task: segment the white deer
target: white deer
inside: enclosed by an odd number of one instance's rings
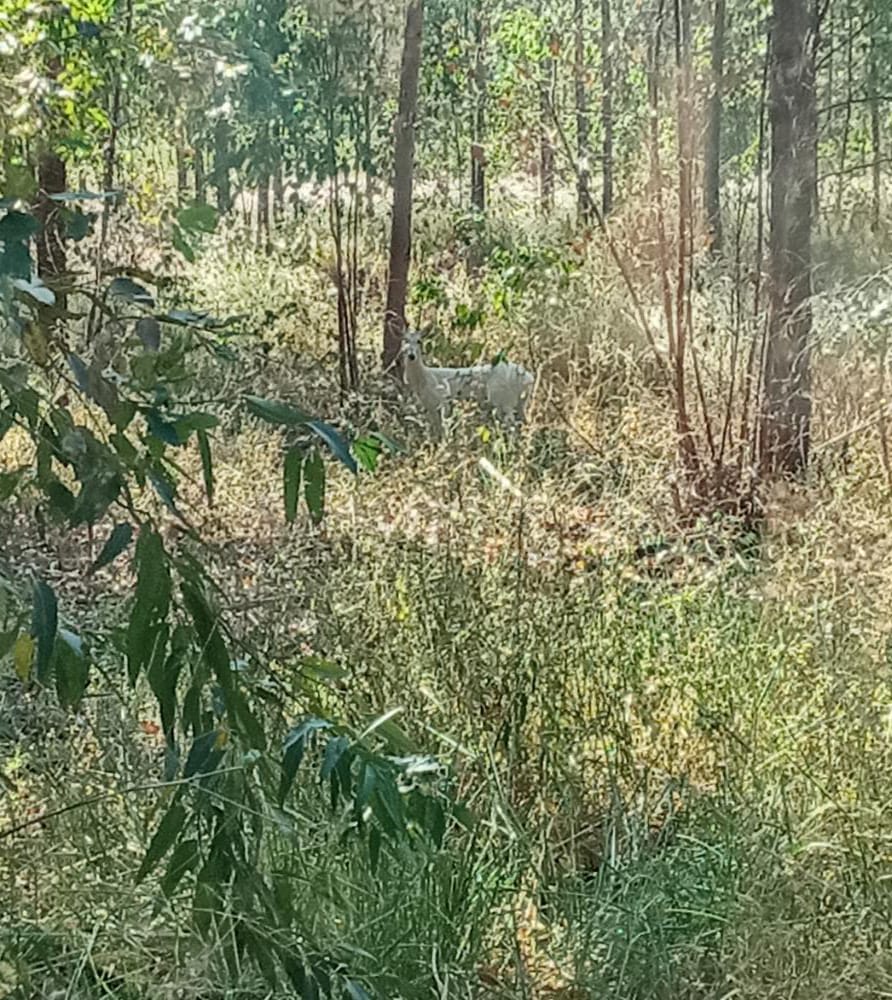
[[[404,373],[406,381],[420,401],[437,436],[442,435],[444,415],[453,400],[472,400],[494,412],[505,426],[516,426],[523,422],[527,403],[535,381],[533,375],[518,364],[500,360],[492,364],[467,367],[429,367],[425,364],[421,348],[422,332],[407,330],[403,336]]]

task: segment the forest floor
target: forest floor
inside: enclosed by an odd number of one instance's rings
[[[196,301],[222,313],[269,310],[265,352],[253,342],[213,392],[223,421],[215,436],[217,499],[211,510],[202,502],[198,454],[188,456],[183,485],[244,647],[282,684],[325,674],[327,709],[351,718],[393,709],[417,743],[450,763],[479,824],[473,837],[447,839],[441,859],[416,869],[391,868],[375,882],[342,862],[322,831],[308,848],[317,870],[303,904],[317,934],[349,940],[366,980],[391,997],[550,997],[852,1000],[892,996],[892,500],[875,413],[883,401],[875,358],[864,345],[865,288],[879,301],[887,277],[877,259],[827,260],[817,298],[816,462],[807,485],[771,492],[756,526],[719,517],[680,529],[672,498],[674,449],[668,400],[630,336],[622,290],[599,259],[565,279],[546,258],[509,312],[449,341],[459,357],[471,339],[537,367],[543,375],[529,425],[518,441],[506,441],[466,413],[443,445],[432,445],[416,408],[373,374],[381,275],[369,277],[364,390],[340,404],[329,352],[331,294],[312,247],[295,268],[291,248],[258,255],[234,239],[211,248],[190,281]],[[5,663],[0,693],[0,890],[4,903],[0,996],[264,997],[248,969],[237,983],[213,951],[190,935],[187,911],[132,880],[154,824],[152,793],[126,793],[156,781],[164,746],[146,690],[114,697],[100,684],[77,717],[66,716],[36,691],[24,696]],[[371,474],[330,473],[325,524],[283,523],[281,437],[237,412],[243,390],[288,400],[345,426],[377,426],[405,446]],[[67,614],[100,632],[117,622],[131,582],[112,567],[87,576],[92,553],[86,534],[38,536],[25,506],[3,514],[4,560],[13,579],[39,569],[57,590]],[[466,275],[432,253],[424,279],[443,274],[447,303],[417,309],[436,321],[479,299]],[[728,286],[707,283],[701,310],[720,324]],[[42,811],[59,815],[22,836],[2,837],[5,828]],[[433,223],[419,241],[442,245]]]

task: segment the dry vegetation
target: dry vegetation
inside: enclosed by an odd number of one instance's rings
[[[236,232],[210,247],[189,280],[193,297],[222,312],[270,313],[261,335],[270,350],[246,343],[239,364],[207,385],[225,422],[217,433],[218,500],[212,512],[202,507],[197,456],[190,456],[196,512],[246,653],[295,704],[360,719],[390,708],[417,744],[447,760],[479,822],[474,833],[453,832],[437,857],[384,860],[378,880],[339,838],[310,789],[299,848],[269,815],[259,847],[275,866],[298,857],[304,874],[298,905],[319,940],[350,943],[357,968],[386,997],[815,998],[892,996],[890,803],[892,799],[892,521],[882,413],[883,323],[868,320],[887,283],[861,232],[834,236],[835,256],[819,269],[816,460],[808,484],[766,494],[757,524],[707,517],[681,531],[672,500],[673,440],[666,398],[635,335],[617,279],[597,239],[577,252],[579,267],[565,280],[546,263],[508,315],[449,341],[456,356],[503,347],[541,371],[538,399],[521,442],[500,441],[467,416],[443,447],[431,446],[414,407],[370,374],[363,394],[339,407],[326,347],[333,309],[323,254],[307,226],[267,257],[251,252]],[[239,983],[189,930],[188,909],[132,879],[155,823],[162,742],[148,692],[96,678],[82,713],[67,717],[37,690],[26,694],[4,667],[0,708],[0,888],[3,930],[0,995],[20,997],[270,997],[248,968]],[[331,475],[325,526],[282,521],[280,436],[240,416],[231,403],[244,387],[293,400],[348,427],[377,425],[407,447],[370,476]],[[34,538],[22,510],[5,510],[3,556],[14,581],[40,565],[65,601],[98,632],[113,629],[130,582],[109,569],[88,580],[85,536]],[[426,319],[447,326],[451,306],[477,295],[446,240],[450,220],[425,210],[418,227],[419,278],[440,280],[449,305],[428,306]],[[715,274],[702,287],[695,317],[710,391],[721,392],[729,280]],[[370,369],[380,329],[382,260],[373,260],[363,314]],[[8,828],[45,814],[46,820],[10,836]],[[861,248],[860,261],[839,251],[845,241]],[[485,471],[481,458],[503,472],[508,486]],[[4,440],[2,461],[12,461],[13,435]],[[169,544],[192,545],[170,528]]]

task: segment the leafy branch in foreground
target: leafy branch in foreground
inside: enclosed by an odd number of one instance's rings
[[[53,288],[34,279],[30,247],[40,225],[26,209],[8,202],[0,210],[0,319],[19,344],[19,357],[0,363],[0,439],[14,431],[30,439],[34,460],[0,477],[0,498],[9,502],[27,493],[36,499],[43,516],[62,530],[108,528],[90,575],[126,557],[136,582],[123,636],[78,635],[64,602],[45,578],[33,581],[29,625],[23,599],[0,605],[0,656],[9,658],[22,685],[54,688],[61,706],[78,709],[101,662],[105,682],[134,690],[146,683],[157,703],[165,750],[158,804],[163,810],[136,876],[139,881],[153,879],[168,900],[190,898],[195,932],[225,942],[224,959],[235,970],[248,958],[273,986],[283,971],[301,996],[366,996],[363,986],[349,977],[350,953],[314,939],[293,901],[293,885],[259,844],[299,845],[308,834],[306,809],[317,809],[309,785],[323,792],[328,821],[345,844],[358,843],[372,872],[378,871],[383,851],[423,853],[439,849],[451,820],[470,822],[453,800],[449,776],[439,763],[418,754],[389,716],[357,732],[270,686],[262,663],[234,654],[239,641],[218,609],[218,587],[199,555],[166,546],[160,529],[165,516],[184,522],[199,554],[201,537],[189,524],[179,490],[183,450],[195,441],[208,502],[214,495],[213,436],[219,417],[181,402],[194,352],[209,350],[216,364],[232,363],[234,355],[224,335],[232,322],[184,309],[162,309],[150,288],[128,276],[115,276],[100,293],[68,286],[63,310]],[[325,512],[326,454],[353,474],[376,468],[382,452],[399,447],[383,435],[369,433],[350,442],[332,426],[287,404],[249,395],[243,400],[247,413],[296,435],[284,458],[285,518],[294,522],[302,490],[311,521],[319,523]],[[80,321],[71,310],[81,294],[94,306],[93,333],[73,349]],[[104,335],[112,324],[121,332],[111,351]]]

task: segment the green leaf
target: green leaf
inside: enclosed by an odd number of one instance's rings
[[[13,282],[13,287],[19,291],[27,295],[35,301],[43,305],[50,306],[54,305],[56,301],[56,296],[53,290],[47,286],[39,279],[32,281],[27,280],[23,278],[16,278]]]
[[[141,672],[153,662],[155,656],[164,656],[167,636],[166,622],[171,594],[171,584],[167,558],[160,537],[150,529],[143,527],[137,540],[136,551],[137,579],[135,604],[130,616],[127,637],[128,677],[133,685]]]
[[[205,330],[214,330],[223,329],[245,317],[239,316],[229,317],[225,319],[219,319],[206,312],[196,312],[189,310],[171,310],[163,314],[156,315],[156,319],[163,322],[186,327],[194,327]],[[216,348],[217,345],[210,345]]]
[[[327,745],[324,753],[320,776],[323,781],[329,778],[336,768],[344,753],[348,751],[350,744],[349,739],[345,736],[341,735],[330,740]]]
[[[0,502],[7,500],[15,491],[22,479],[26,471],[26,467],[19,468],[21,469],[6,473],[0,473]]]
[[[156,318],[152,316],[144,316],[139,319],[135,325],[134,331],[137,337],[143,345],[149,351],[156,352],[160,349],[161,337],[161,331],[160,324]]]
[[[287,404],[275,401],[267,400],[256,396],[246,395],[245,399],[248,410],[255,416],[271,424],[290,426],[305,426],[311,419],[308,415]]]
[[[165,657],[159,656],[154,657],[147,672],[147,677],[153,693],[158,701],[162,727],[168,745],[172,744],[174,727],[176,719],[176,698],[177,684],[183,663],[181,656],[176,651]],[[176,645],[176,637],[173,644]]]
[[[53,651],[55,644],[58,621],[57,599],[52,589],[44,581],[37,580],[33,589],[32,635],[37,640],[37,653],[36,664],[38,681],[45,684],[49,677]]]
[[[349,447],[346,441],[333,427],[322,421],[312,419],[307,421],[307,425],[319,438],[325,442],[336,458],[340,461],[354,474],[358,471],[356,459],[350,453]]]
[[[317,524],[321,522],[324,512],[325,488],[325,467],[318,450],[314,448],[307,456],[303,464],[304,476],[304,495],[313,522]]]
[[[190,263],[194,263],[196,258],[195,252],[190,244],[181,228],[174,223],[172,230],[172,242],[175,249]]]
[[[182,443],[175,424],[164,419],[156,408],[144,408],[142,412],[150,433],[166,444],[178,446]]]
[[[405,830],[405,820],[403,807],[400,795],[392,775],[384,773],[379,769],[376,780],[376,788],[371,798],[371,804],[373,812],[380,823],[385,833],[392,837],[400,836]]]
[[[182,229],[189,231],[198,231],[211,234],[216,228],[218,220],[218,214],[214,207],[206,203],[198,202],[190,205],[179,211],[177,215],[177,222]]]
[[[206,412],[194,411],[177,419],[174,424],[180,443],[185,443],[193,431],[204,431],[212,429],[219,425],[219,418]]]
[[[205,596],[194,583],[184,581],[182,585],[183,601],[195,627],[204,660],[214,673],[225,695],[233,689],[233,680],[229,655],[219,626],[218,617],[212,610]]]
[[[196,867],[201,860],[197,839],[188,839],[180,842],[174,850],[160,884],[161,889],[165,896],[169,899],[184,876]]]
[[[197,774],[204,774],[214,770],[222,757],[222,752],[218,745],[221,739],[221,732],[215,729],[196,738],[191,745],[184,769],[184,778],[190,778]]]
[[[331,723],[317,717],[309,717],[292,728],[286,736],[283,746],[284,750],[282,766],[282,773],[279,789],[279,805],[282,805],[290,790],[310,739],[314,733],[331,728]]]
[[[176,497],[176,489],[174,485],[162,471],[157,468],[148,471],[147,476],[156,492],[166,507],[177,514]]]
[[[28,165],[7,163],[5,167],[5,176],[4,193],[11,200],[16,199],[31,202],[37,192],[38,188],[33,169]]]
[[[467,807],[460,803],[454,803],[452,807],[452,816],[464,829],[470,832],[476,827],[476,817]]]
[[[376,772],[374,767],[366,762],[364,762],[361,768],[355,799],[355,806],[360,813],[368,802],[375,788],[376,782]]]
[[[125,277],[115,277],[108,287],[108,294],[124,300],[151,307],[155,305],[154,297],[146,288],[129,278]]]
[[[0,220],[0,241],[6,244],[23,242],[29,239],[39,231],[40,225],[37,219],[29,214],[17,211],[8,211]]]
[[[89,394],[90,390],[89,369],[83,360],[77,354],[69,353],[67,356],[67,361],[74,375],[78,385],[82,392]]]
[[[380,853],[382,838],[381,832],[378,827],[374,826],[369,830],[369,842],[368,840],[370,863],[370,867],[372,874],[376,873],[379,865]]]
[[[68,212],[64,219],[66,234],[67,238],[75,242],[79,242],[87,236],[90,230],[94,217],[86,214],[79,210],[74,210]]]
[[[295,520],[300,492],[301,475],[304,458],[304,451],[298,446],[294,446],[287,452],[284,462],[284,483],[285,515],[287,523],[291,524]]]
[[[186,817],[186,811],[180,801],[179,793],[162,819],[150,843],[136,877],[137,883],[141,882],[154,868],[171,846],[185,823]]]
[[[370,995],[358,982],[348,979],[344,981],[344,988],[350,1000],[372,1000]]]
[[[90,570],[91,573],[109,564],[129,545],[133,535],[133,528],[128,522],[116,524]]]
[[[8,276],[29,281],[32,270],[32,259],[27,244],[23,243],[2,244],[3,249],[0,253],[0,276]]]
[[[352,445],[353,451],[360,466],[367,471],[375,472],[383,449],[380,441],[372,435],[365,435],[355,440]]]
[[[203,479],[206,493],[209,505],[213,506],[214,492],[214,481],[211,450],[208,435],[204,429],[199,428],[196,433],[202,466]]]
[[[28,633],[22,633],[17,638],[13,646],[13,664],[16,675],[24,685],[30,680],[33,666],[35,647],[34,639]]]
[[[19,634],[17,626],[5,632],[0,632],[0,659],[3,659],[12,649]]]
[[[62,706],[75,709],[79,706],[89,681],[89,663],[80,638],[65,629],[59,629],[53,660],[53,670],[55,677],[57,696]]]

